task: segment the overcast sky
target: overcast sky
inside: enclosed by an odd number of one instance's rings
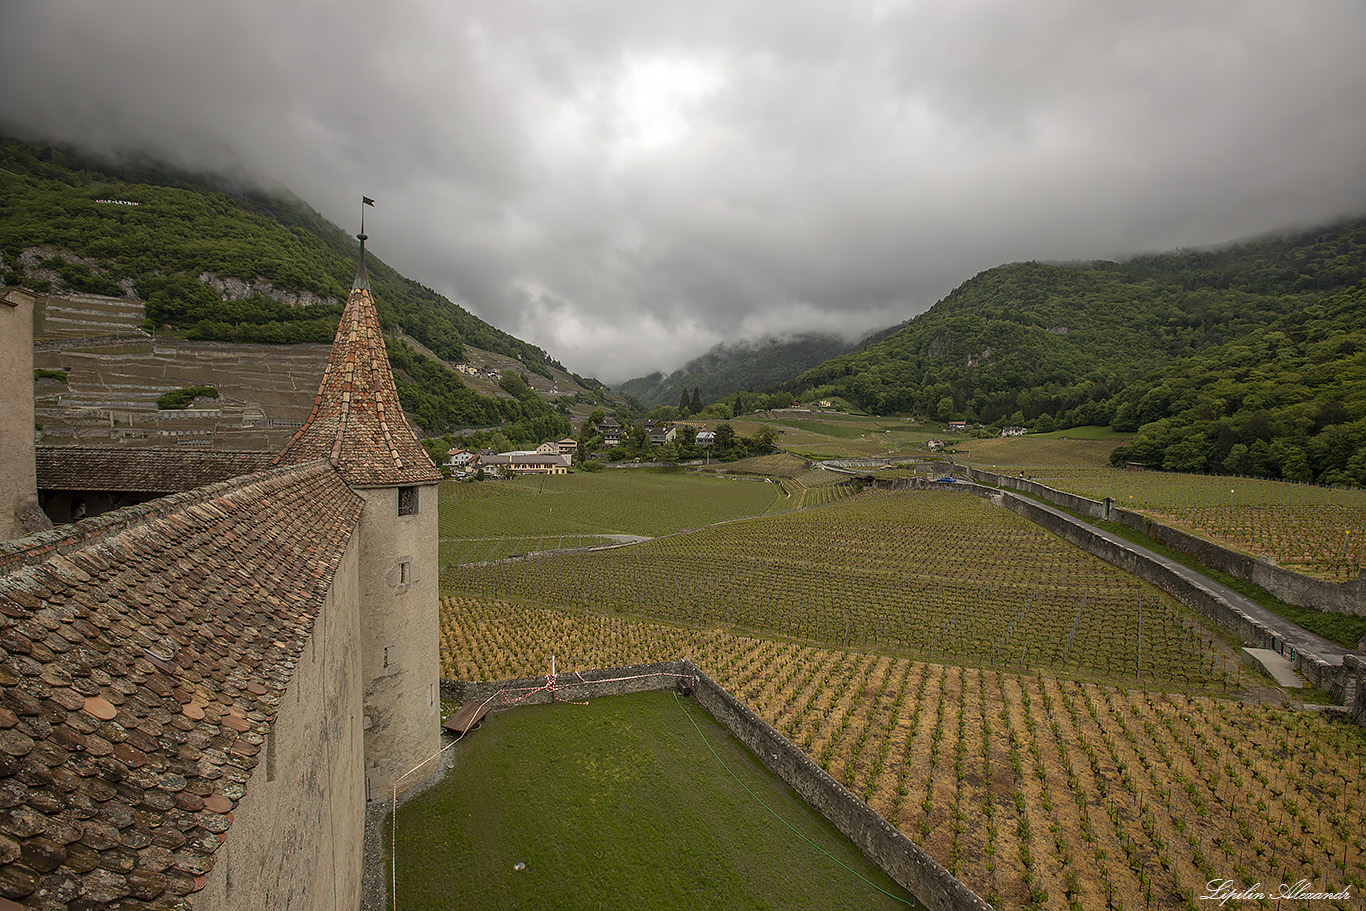
[[[1366,4],[1353,0],[1101,3],[1096,0],[942,0],[936,3],[781,0],[365,0],[116,0],[1,0],[0,5],[0,123],[109,149],[153,149],[184,165],[236,166],[286,185],[339,226],[355,231],[361,193],[378,200],[366,223],[375,254],[502,329],[540,345],[572,370],[611,382],[680,365],[718,342],[812,328],[857,334],[914,316],[978,271],[1012,260],[1092,258],[1210,243],[1366,211]]]

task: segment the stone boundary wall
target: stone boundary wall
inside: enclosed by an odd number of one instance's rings
[[[1352,717],[1359,726],[1366,727],[1366,661],[1349,654],[1344,660],[1344,664],[1355,685],[1354,699],[1347,706]]]
[[[1231,605],[1210,588],[1187,579],[1148,557],[1114,543],[1080,521],[1048,511],[1032,501],[1012,493],[1004,493],[1002,505],[1092,554],[1137,576],[1161,589],[1254,647],[1278,650],[1273,632]],[[1332,665],[1296,651],[1292,659],[1296,669],[1317,687],[1342,697],[1347,674],[1345,668]]]
[[[557,676],[554,694],[547,687],[547,676],[500,682],[441,681],[442,696],[459,701],[482,701],[506,693],[498,702],[503,705],[543,704],[558,698],[567,700],[673,688],[683,681],[697,700],[725,729],[747,746],[765,766],[780,777],[858,847],[876,865],[932,911],[989,911],[992,907],[821,768],[810,757],[687,659],[621,668],[601,669]]]
[[[973,480],[983,484],[1027,493],[1038,497],[1059,507],[1099,520],[1110,519],[1110,501],[1100,502],[1054,489],[1029,479],[1000,474],[966,466],[959,466],[959,470]]]
[[[1316,579],[1277,566],[1262,559],[1239,553],[1214,543],[1155,521],[1143,514],[1115,506],[1113,500],[1097,501],[1057,490],[1030,480],[968,467],[959,467],[967,476],[982,483],[1032,494],[1054,505],[1094,519],[1120,522],[1165,545],[1195,558],[1208,567],[1259,586],[1287,603],[1323,611],[1366,616],[1366,570],[1356,580],[1343,583],[1334,583]]]
[[[547,676],[487,682],[440,679],[442,697],[459,702],[480,702],[503,695],[490,704],[491,708],[544,704],[554,701],[582,700],[588,698],[635,693],[673,688],[680,678],[695,676],[698,672],[688,661],[670,661],[634,666],[599,669],[557,675],[553,693],[547,686]]]
[[[986,911],[991,907],[913,842],[817,765],[812,759],[721,686],[694,668],[697,678],[694,694],[698,701],[722,725],[750,749],[764,765],[779,776],[813,806],[891,878],[911,893],[931,911]]]
[[[1275,565],[1265,560],[1235,552],[1188,533],[1154,521],[1140,513],[1116,507],[1111,510],[1110,518],[1145,534],[1154,540],[1194,557],[1211,568],[1259,586],[1286,602],[1322,611],[1366,616],[1366,570],[1354,581],[1336,583],[1315,579]]]
[[[874,476],[871,486],[877,489],[902,490],[953,490],[970,494],[986,499],[994,499],[1000,497],[1000,491],[995,488],[986,486],[969,481],[942,482],[922,477],[889,479],[882,479]]]

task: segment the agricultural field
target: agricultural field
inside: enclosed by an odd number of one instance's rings
[[[778,433],[777,442],[780,447],[814,458],[840,458],[903,455],[915,452],[929,439],[946,438],[945,433],[937,428],[891,419],[866,416],[843,416],[831,414],[817,414],[797,416],[780,414],[780,416],[760,421],[744,419],[731,422],[739,434],[753,436],[761,426],[769,426]]]
[[[609,551],[557,555],[494,565],[445,566],[442,579],[445,589],[486,597],[676,619],[699,626],[728,625],[767,635],[801,638],[831,645],[868,645],[922,658],[1109,680],[1178,682],[1184,686],[1220,690],[1229,685],[1228,648],[1167,596],[1010,513],[977,498],[950,491],[912,493],[866,492],[823,507],[729,523]]]
[[[1011,469],[1030,468],[1041,470],[1040,466],[1058,466],[1108,470],[1110,455],[1115,448],[1130,441],[1133,437],[1116,435],[1100,438],[1071,436],[1093,428],[1073,428],[1062,435],[1034,435],[961,441],[956,448],[954,459],[984,469]]]
[[[1034,468],[1025,472],[1041,483],[1097,500],[1112,496],[1118,505],[1144,513],[1166,523],[1246,553],[1269,558],[1285,568],[1338,583],[1355,579],[1366,564],[1366,490],[1322,487],[1274,480],[1153,472],[1135,472],[1108,468],[1084,469]]]
[[[750,474],[782,479],[794,478],[808,471],[809,461],[786,452],[780,452],[761,456],[754,456],[730,462],[712,462],[708,464],[691,466],[691,470],[720,474]]]
[[[651,537],[787,507],[791,496],[778,484],[756,479],[721,479],[674,471],[631,469],[471,483],[447,482],[440,486],[440,557],[442,566],[501,559],[517,554],[613,542],[612,536]]]
[[[1201,909],[1207,881],[1231,880],[1242,887],[1307,880],[1314,891],[1351,890],[1350,898],[1292,907],[1359,908],[1366,885],[1366,796],[1361,792],[1366,739],[1359,728],[1309,712],[1175,691],[1171,679],[1149,681],[1144,689],[1070,680],[1044,674],[920,662],[878,650],[843,648],[579,610],[538,607],[465,594],[442,599],[442,675],[466,679],[503,679],[547,673],[553,655],[562,678],[580,669],[626,665],[668,657],[690,657],[997,908],[1140,909]]]

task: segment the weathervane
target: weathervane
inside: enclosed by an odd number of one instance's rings
[[[365,206],[374,207],[374,201],[372,198],[362,195],[361,225],[361,231],[357,238],[363,242],[367,239],[364,228]]]

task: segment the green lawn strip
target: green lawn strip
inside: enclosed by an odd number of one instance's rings
[[[457,538],[442,539],[439,546],[439,557],[441,565],[462,565],[489,561],[537,551],[576,549],[617,544],[617,539],[601,536],[551,533],[543,535],[516,537]]]
[[[1053,508],[1168,558],[1236,591],[1268,610],[1315,634],[1345,647],[1354,649],[1366,632],[1366,618],[1316,610],[1287,603],[1261,587],[1208,567],[1190,555],[1158,542],[1127,525],[1106,520],[1096,520],[1048,503]],[[1043,498],[1017,491],[1021,495],[1046,503]]]
[[[461,907],[478,909],[687,908],[903,908],[912,900],[691,699],[677,700],[670,691],[594,699],[587,705],[559,703],[495,714],[456,748],[455,768],[439,784],[402,807],[397,828],[399,907],[409,910]]]

